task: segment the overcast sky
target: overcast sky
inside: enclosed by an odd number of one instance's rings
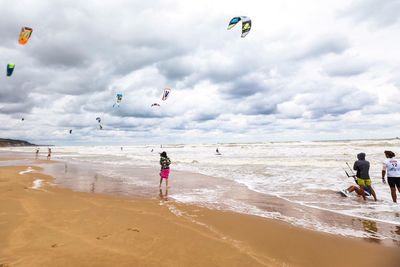
[[[0,60],[4,70],[0,78],[0,137],[28,140],[37,143],[62,145],[69,144],[93,144],[261,142],[285,140],[305,140],[400,137],[400,0],[285,0],[214,1],[134,0],[90,1],[0,0]],[[240,25],[228,31],[227,26],[231,18],[236,16],[249,16],[253,26],[246,38],[240,38]],[[17,43],[21,26],[33,27],[32,37],[24,47]],[[16,63],[15,71],[11,77],[6,77],[6,63]],[[113,108],[117,91],[124,94],[120,107]],[[160,100],[165,87],[173,88],[167,101]],[[99,130],[96,117],[102,117],[103,130]],[[153,102],[159,102],[161,107],[150,107]]]

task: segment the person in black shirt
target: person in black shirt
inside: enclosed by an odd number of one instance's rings
[[[377,201],[376,195],[374,190],[371,185],[371,179],[370,181],[369,171],[370,165],[369,161],[365,160],[366,154],[364,153],[360,153],[356,156],[358,160],[354,162],[354,164],[353,169],[357,171],[356,175],[357,179],[357,183],[359,186],[361,195],[365,201],[366,199],[364,190],[364,186],[367,187],[373,196],[375,201]]]

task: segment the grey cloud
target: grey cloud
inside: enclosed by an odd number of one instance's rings
[[[389,26],[399,22],[400,18],[399,16],[400,12],[400,1],[396,0],[359,0],[352,3],[347,9],[340,12],[338,16],[343,16],[348,17],[353,20],[360,22],[371,22],[379,26]]]
[[[341,63],[343,64],[337,64],[329,65],[325,68],[325,72],[330,76],[334,76],[332,77],[339,76],[346,77],[359,75],[367,71],[368,70],[368,66],[360,64],[349,64],[346,62]]]
[[[272,90],[265,79],[267,78],[263,74],[258,76],[250,75],[255,73],[248,73],[250,74],[245,73],[243,76],[239,76],[227,83],[221,84],[220,88],[220,92],[228,99],[233,98],[237,98],[248,97],[254,95],[258,93],[262,93],[266,94]]]
[[[349,42],[346,37],[336,36],[320,36],[317,41],[311,44],[308,44],[307,47],[296,56],[295,59],[300,60],[305,60],[309,59],[323,56],[329,54],[340,54],[347,50],[350,46]]]
[[[0,104],[0,113],[9,114],[14,114],[19,113],[17,114],[29,113],[33,107],[35,105],[31,102],[19,102],[21,103],[16,103]]]
[[[329,90],[327,94],[319,94],[321,95],[312,94],[305,98],[303,103],[311,113],[313,118],[317,119],[329,114],[329,115],[336,116],[355,110],[359,110],[365,107],[372,106],[377,100],[371,95],[356,88],[340,88],[334,87]]]

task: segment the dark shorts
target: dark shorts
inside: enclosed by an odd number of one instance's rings
[[[389,177],[387,178],[389,186],[392,188],[394,188],[396,185],[399,189],[400,187],[400,177]]]

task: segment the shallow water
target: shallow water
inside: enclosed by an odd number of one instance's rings
[[[62,169],[66,175],[56,177],[56,182],[76,190],[128,195],[157,197],[159,193],[157,172],[159,156],[157,152],[166,151],[172,160],[171,188],[168,196],[180,202],[197,204],[209,207],[236,211],[281,220],[315,230],[349,236],[357,236],[381,240],[388,239],[400,242],[400,205],[392,203],[388,186],[381,183],[380,175],[384,150],[392,150],[400,153],[400,140],[382,140],[374,141],[366,140],[362,141],[270,143],[260,144],[231,144],[218,146],[222,155],[215,155],[216,145],[169,145],[162,148],[158,146],[128,146],[123,148],[110,146],[78,147],[53,147],[53,159],[65,160],[66,164],[46,168],[57,168],[53,174]],[[346,176],[342,168],[348,169],[345,162],[352,166],[358,152],[365,152],[371,164],[370,172],[379,202],[369,200],[365,202],[355,195],[345,198],[338,194],[339,190],[355,183]],[[34,148],[12,148],[7,150],[22,152],[33,152]],[[191,176],[185,172],[203,174],[208,176]],[[185,171],[178,175],[174,170]]]

